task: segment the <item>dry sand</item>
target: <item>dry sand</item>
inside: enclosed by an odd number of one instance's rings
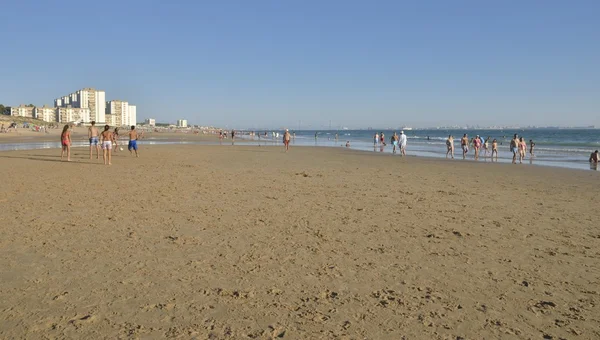
[[[340,149],[294,148],[286,155],[281,148],[250,146],[142,146],[140,159],[117,153],[111,168],[86,159],[85,150],[75,149],[72,163],[58,163],[59,150],[0,152],[0,170],[7,182],[2,185],[0,227],[0,339],[158,339],[163,338],[208,339],[600,339],[600,220],[597,172],[386,156]]]

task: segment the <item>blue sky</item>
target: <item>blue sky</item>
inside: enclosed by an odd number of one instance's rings
[[[500,124],[575,125],[600,124],[600,1],[413,1],[259,1],[128,1],[50,1],[6,0],[2,2],[0,73],[0,104],[52,104],[53,99],[86,86],[106,90],[107,99],[123,99],[137,105],[138,121],[151,116],[165,122],[187,117],[191,123],[236,127],[294,127],[316,128],[330,125],[350,127],[457,124]]]

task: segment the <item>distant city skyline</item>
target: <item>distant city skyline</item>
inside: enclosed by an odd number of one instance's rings
[[[157,2],[127,1],[79,2],[65,0],[58,2],[15,1],[4,4],[0,32],[5,52],[0,56],[1,70],[0,103],[7,106],[33,103],[37,106],[52,106],[51,99],[91,85],[111,93],[111,98],[126,98],[137,104],[138,123],[153,117],[159,122],[174,122],[184,116],[190,124],[238,127],[328,128],[330,119],[335,127],[349,127],[481,125],[600,126],[600,67],[600,27],[597,23],[600,1],[581,0],[571,3],[556,1],[508,1],[495,3],[460,0],[451,2],[427,1],[411,3],[387,0],[372,2],[345,1],[309,2],[256,1],[252,2]],[[83,26],[91,45],[74,44]],[[43,28],[33,25],[22,25],[23,15],[31,22],[44,22]],[[40,54],[30,52],[54,50],[58,47],[61,52]]]

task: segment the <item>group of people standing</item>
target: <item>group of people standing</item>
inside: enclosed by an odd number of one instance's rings
[[[470,147],[474,148],[474,159],[478,161],[482,148],[484,152],[484,157],[488,157],[488,153],[492,160],[498,160],[498,141],[489,137],[486,139],[482,139],[478,134],[476,137],[469,140],[468,135],[465,133],[461,139],[461,146],[463,159],[466,159]],[[513,154],[513,164],[516,164],[517,156],[521,164],[526,155],[528,146],[523,137],[519,138],[516,133],[511,141],[510,149]],[[446,158],[450,157],[454,160],[454,139],[452,135],[450,135],[446,141],[447,151]],[[529,150],[531,157],[534,157],[534,150],[535,144],[531,139],[529,142]]]
[[[400,151],[401,155],[404,156],[406,155],[407,137],[404,133],[404,131],[401,131],[399,136],[395,131],[390,141],[393,146],[393,152],[394,154]],[[379,145],[383,151],[383,147],[387,145],[385,142],[385,136],[383,132],[375,133],[373,138],[374,148],[375,148]]]
[[[95,125],[95,121],[91,121],[91,125],[88,129],[89,151],[89,158],[92,159],[93,155],[93,149],[96,148],[96,159],[99,159],[99,152],[101,148],[103,151],[103,159],[105,165],[112,165],[112,152],[118,149],[118,145],[119,129],[115,127],[114,131],[110,131],[110,126],[105,124],[104,129],[100,134]],[[61,152],[61,160],[63,159],[65,152],[67,155],[67,161],[70,161],[72,141],[71,137],[72,131],[72,125],[67,124],[63,128],[61,135],[61,143],[62,147]],[[129,138],[128,149],[132,155],[135,151],[135,156],[139,158],[137,141],[139,137],[133,124],[128,134]]]

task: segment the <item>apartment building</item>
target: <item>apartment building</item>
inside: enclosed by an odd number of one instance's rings
[[[35,107],[31,106],[26,106],[22,104],[20,106],[16,107],[10,107],[10,114],[11,116],[15,116],[31,118],[36,118],[35,113]]]
[[[78,123],[85,123],[91,121],[90,118],[91,114],[91,110],[87,108],[60,107],[56,109],[57,121],[63,123],[75,122]]]
[[[88,123],[93,120],[100,123],[105,121],[106,106],[105,93],[106,92],[92,88],[84,88],[71,94],[54,100],[55,107],[60,108],[66,108],[70,107],[76,109],[88,109],[89,113],[82,123]]]
[[[46,122],[56,122],[57,120],[57,113],[58,109],[44,105],[43,107],[36,107],[35,110],[35,117]]]
[[[116,124],[108,124],[119,126],[128,125],[126,126],[136,125],[137,113],[137,107],[134,105],[130,105],[128,102],[119,100],[114,100],[106,102],[106,115],[113,115],[117,118],[111,118]]]
[[[152,118],[147,118],[145,121],[145,125],[154,126],[156,125],[156,120]]]
[[[179,120],[177,120],[177,127],[182,128],[186,128],[188,125],[187,120],[181,119]]]

